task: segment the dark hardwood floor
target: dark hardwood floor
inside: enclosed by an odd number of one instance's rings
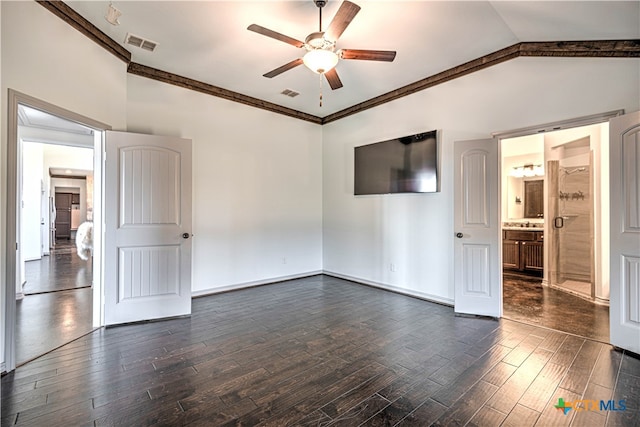
[[[92,283],[92,263],[81,259],[76,255],[77,251],[74,245],[60,245],[59,249],[52,250],[49,256],[44,256],[39,260],[29,261],[25,263],[25,278],[26,282],[23,287],[23,291],[25,295],[29,295],[50,292],[91,287]]]
[[[392,426],[464,425],[475,426],[638,426],[640,422],[640,360],[602,343],[513,321],[455,316],[451,308],[325,276],[312,277],[194,299],[192,317],[101,329],[21,367],[2,378],[2,425],[65,426],[140,426],[144,425],[245,426]],[[625,401],[625,411],[563,411],[556,408],[560,398],[569,403],[581,399]]]
[[[509,319],[542,326],[604,342],[609,342],[609,307],[591,302],[574,295],[542,285],[542,279],[505,273],[503,279],[503,316]]]
[[[24,298],[16,302],[16,360],[20,364],[39,356],[87,333],[92,331],[92,275],[91,262],[81,260],[76,254],[75,244],[70,243],[56,245],[57,249],[51,252],[51,256],[45,256],[40,260],[26,262],[25,270],[26,282],[23,286]]]

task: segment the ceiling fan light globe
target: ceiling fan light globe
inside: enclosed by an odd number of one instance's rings
[[[306,53],[303,58],[303,63],[311,70],[316,73],[321,74],[331,70],[337,65],[339,58],[335,52],[329,50],[317,49],[316,50],[312,50]]]

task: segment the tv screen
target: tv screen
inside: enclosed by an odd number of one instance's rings
[[[438,174],[438,151],[437,130],[431,131],[403,137],[359,147],[355,147],[355,158],[354,195],[362,195],[398,193],[426,193],[439,191]]]

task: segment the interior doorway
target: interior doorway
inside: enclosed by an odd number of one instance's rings
[[[21,155],[19,197],[22,201],[20,211],[20,283],[16,305],[16,362],[22,364],[93,330],[92,322],[93,276],[91,261],[78,257],[75,241],[80,224],[92,222],[94,156],[92,131],[24,106],[19,106],[19,127]]]
[[[109,126],[13,90],[9,90],[8,144],[7,153],[7,208],[5,321],[5,369],[8,371],[89,332],[102,325],[102,231],[104,132]],[[66,244],[56,247],[55,218],[55,192],[71,194],[71,216]],[[73,236],[79,230],[74,227],[78,221],[93,222],[93,256],[85,260],[77,259]],[[86,161],[82,167],[76,163],[82,156],[72,150],[84,150]],[[46,153],[53,150],[58,152],[54,160]],[[30,150],[31,157],[26,163],[24,156]]]
[[[609,343],[609,280],[608,215],[609,209],[608,122],[506,139],[501,139],[502,201],[503,317],[548,327]]]

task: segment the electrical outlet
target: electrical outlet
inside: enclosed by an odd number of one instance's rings
[[[282,264],[287,264],[287,260],[286,257],[282,257]]]
[[[391,272],[395,272],[396,271],[396,267],[394,263],[390,263],[390,270]]]

